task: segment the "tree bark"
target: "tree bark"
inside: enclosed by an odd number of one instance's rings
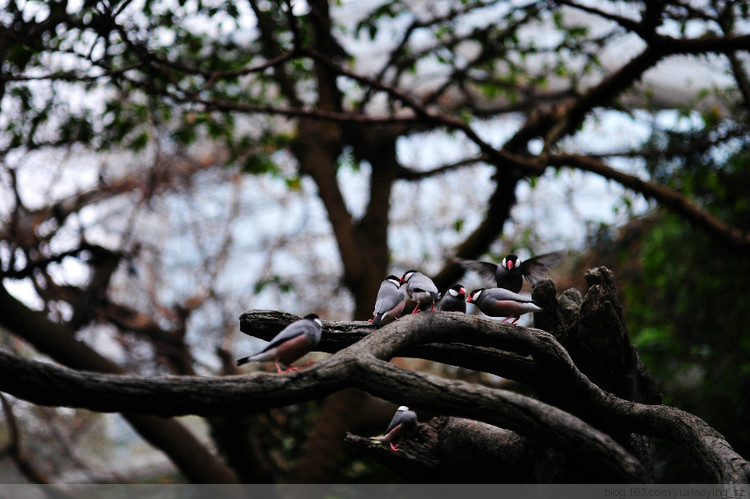
[[[114,377],[123,373],[119,366],[102,356],[85,344],[75,339],[73,331],[61,324],[50,321],[41,313],[30,310],[8,293],[3,286],[0,286],[0,304],[3,311],[2,318],[2,325],[30,343],[38,350],[59,362],[81,372],[92,371],[106,373],[118,373]],[[148,411],[135,415],[126,409],[120,411],[136,432],[152,445],[165,453],[192,483],[237,483],[238,479],[235,472],[214,455],[186,428],[176,421],[148,415]],[[6,380],[12,383],[12,379]]]
[[[577,367],[567,350],[550,333],[537,329],[520,327],[485,318],[456,313],[424,313],[407,316],[378,330],[367,323],[325,322],[321,350],[339,350],[334,355],[308,368],[287,374],[258,373],[218,378],[121,376],[80,372],[15,357],[4,353],[0,354],[0,390],[39,404],[83,407],[99,411],[116,411],[167,416],[184,414],[215,415],[240,415],[315,399],[348,388],[356,388],[398,404],[406,403],[417,411],[473,419],[514,433],[536,444],[536,464],[550,449],[563,453],[571,467],[582,460],[598,463],[603,481],[649,481],[649,464],[639,456],[640,449],[621,436],[633,434],[669,439],[680,445],[706,474],[707,479],[720,483],[746,482],[750,477],[750,464],[734,452],[723,437],[697,417],[675,408],[627,400],[600,388]],[[547,395],[553,386],[567,394],[554,400],[571,400],[565,410],[538,399],[502,390],[410,371],[387,362],[392,357],[410,351],[421,358],[452,349],[456,341],[465,346],[454,350],[453,365],[473,368],[473,348],[479,348],[485,360],[494,359],[496,375],[519,374],[538,394]],[[295,316],[269,311],[243,313],[242,322],[262,338],[285,326]],[[581,476],[549,473],[549,464],[545,472],[536,472],[535,477],[551,476],[556,479]],[[587,297],[603,296],[598,282],[591,287]],[[602,269],[590,279],[592,283],[608,274]],[[615,305],[606,317],[618,317]],[[588,324],[585,315],[573,323]],[[519,363],[517,356],[531,357]]]

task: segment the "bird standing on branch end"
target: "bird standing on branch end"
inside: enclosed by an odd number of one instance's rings
[[[369,438],[373,441],[384,443],[388,443],[393,451],[399,452],[399,444],[393,442],[398,441],[410,436],[414,433],[417,427],[417,417],[415,412],[410,410],[407,406],[400,406],[397,410],[386,430],[382,435]]]
[[[561,261],[565,256],[565,251],[557,251],[551,253],[543,254],[523,261],[515,254],[509,254],[504,257],[500,265],[488,262],[455,258],[453,259],[466,269],[473,270],[488,278],[495,279],[498,288],[504,288],[518,294],[523,285],[523,279],[526,278],[532,286],[545,277],[549,269]]]
[[[249,362],[267,361],[273,360],[278,373],[283,373],[300,369],[292,366],[285,370],[280,369],[279,363],[289,365],[312,350],[320,342],[323,323],[317,314],[308,314],[307,316],[290,324],[275,336],[265,348],[256,354],[238,359],[235,365],[240,366]],[[311,362],[302,367],[306,367],[314,363]]]
[[[473,303],[486,315],[493,317],[506,317],[505,322],[513,318],[512,324],[516,324],[521,315],[531,312],[539,312],[544,310],[532,300],[503,288],[481,288],[472,291],[466,300],[469,303]]]

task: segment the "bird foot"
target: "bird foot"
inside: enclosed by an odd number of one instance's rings
[[[286,369],[282,370],[278,363],[279,362],[274,362],[275,365],[277,370],[277,373],[281,374],[286,373],[298,371],[298,370],[303,369],[311,365],[316,361],[310,361],[310,362],[304,365],[300,366],[290,366]]]
[[[399,450],[399,445],[397,444],[394,445],[392,442],[389,442],[389,444],[391,448],[394,452],[398,452]]]

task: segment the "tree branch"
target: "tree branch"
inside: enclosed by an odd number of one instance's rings
[[[442,483],[482,483],[487,481],[487,477],[492,477],[494,483],[526,483],[534,481],[534,455],[527,439],[509,430],[468,419],[439,416],[418,425],[417,434],[400,444],[399,453],[391,452],[387,446],[353,434],[346,435],[346,442],[362,453],[393,470],[410,483],[434,482],[436,476]]]
[[[627,481],[644,481],[644,476],[640,464],[610,437],[573,416],[555,408],[521,395],[405,370],[375,357],[370,351],[384,351],[366,340],[377,336],[388,344],[394,345],[405,341],[403,331],[388,331],[384,329],[377,333],[306,370],[287,375],[256,373],[250,377],[236,376],[221,378],[168,377],[154,378],[85,373],[28,360],[0,352],[0,389],[38,404],[71,406],[106,412],[144,412],[165,416],[190,414],[207,415],[234,415],[316,399],[347,387],[356,387],[395,402],[405,398],[418,407],[481,420],[525,434],[546,443],[576,452],[581,451],[607,464],[619,479]],[[447,392],[453,392],[457,397],[445,398]],[[18,384],[8,381],[20,378]]]
[[[4,312],[0,317],[0,324],[33,345],[40,351],[50,356],[57,361],[83,371],[68,371],[72,373],[82,373],[89,371],[116,373],[122,372],[119,366],[102,356],[85,344],[75,339],[74,333],[63,325],[50,321],[43,313],[30,310],[9,294],[4,287],[0,284],[0,307]],[[178,422],[147,415],[129,414],[122,414],[138,433],[147,441],[164,452],[181,470],[191,480],[197,483],[237,483],[237,478],[233,471],[207,450],[188,429]],[[12,378],[5,378],[6,382],[13,384]]]
[[[453,313],[425,313],[404,318],[378,330],[357,324],[325,323],[324,338],[367,334],[360,340],[310,368],[285,375],[258,373],[220,378],[118,376],[76,372],[0,353],[0,389],[36,403],[82,407],[100,411],[144,412],[166,416],[188,414],[215,415],[236,415],[316,399],[347,387],[355,387],[389,400],[448,415],[466,417],[509,429],[549,445],[571,450],[587,449],[588,455],[602,461],[622,480],[641,480],[645,477],[637,461],[608,436],[572,415],[525,396],[406,370],[384,361],[407,348],[438,341],[494,342],[495,346],[528,353],[545,368],[548,376],[565,383],[570,391],[591,394],[590,403],[610,416],[623,431],[631,424],[632,414],[637,414],[637,429],[644,434],[677,439],[715,480],[743,481],[750,477],[750,467],[717,433],[696,417],[675,409],[634,403],[603,392],[578,371],[567,353],[550,334],[539,330],[509,326],[489,319]],[[261,316],[268,320],[269,312],[261,312]]]
[[[554,166],[567,166],[594,173],[608,179],[613,180],[630,189],[656,200],[663,205],[679,214],[695,225],[704,229],[715,237],[732,245],[745,252],[750,251],[750,233],[729,225],[719,219],[697,205],[688,198],[673,190],[615,169],[606,165],[601,159],[579,155],[554,155],[549,158],[549,163]]]

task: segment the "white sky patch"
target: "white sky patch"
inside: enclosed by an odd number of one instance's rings
[[[267,176],[243,176],[241,214],[229,227],[234,249],[218,282],[222,289],[253,308],[279,308],[283,294],[273,284],[256,294],[251,283],[278,275],[298,286],[298,293],[305,293],[303,278],[317,272],[338,276],[342,265],[327,216],[311,179],[302,178],[302,191],[290,193],[284,179]],[[395,182],[389,211],[391,227],[388,237],[395,265],[422,267],[427,274],[436,271],[453,250],[482,221],[487,200],[494,188],[493,167],[477,165],[417,182]],[[624,213],[615,209],[627,192],[619,186],[594,175],[563,169],[559,174],[548,170],[533,189],[527,181],[519,184],[511,221],[505,226],[505,238],[517,237],[528,226],[540,233],[539,242],[556,249],[562,244],[580,248],[591,225],[622,223]],[[166,197],[162,202],[168,218],[146,212],[139,215],[138,230],[151,235],[146,239],[162,250],[173,287],[159,298],[167,303],[181,300],[202,283],[203,275],[195,270],[204,257],[217,253],[222,221],[229,216],[226,203],[231,187],[196,189],[191,198]],[[74,148],[70,153],[48,153],[28,157],[18,172],[22,199],[31,209],[95,186],[103,159],[114,164],[128,164],[123,158],[81,153]],[[635,112],[635,118],[617,112],[601,112],[587,119],[584,129],[565,143],[566,150],[601,153],[637,148],[650,131],[651,115]],[[62,251],[75,241],[77,230],[84,230],[88,241],[112,248],[122,244],[122,229],[131,215],[133,197],[125,195],[83,209],[65,230],[52,241]],[[477,147],[462,135],[431,132],[400,138],[397,144],[398,160],[407,167],[423,172],[477,154]],[[373,44],[365,34],[359,39],[351,38],[352,20],[337,36],[356,54],[366,50],[367,56],[356,60],[374,70],[414,18],[404,14],[382,28]],[[361,217],[368,203],[371,165],[341,166],[337,178],[348,208],[354,217]],[[502,147],[523,122],[521,116],[509,116],[472,124],[479,135],[495,147]],[[73,258],[53,267],[54,278],[80,285],[88,278],[85,267]],[[676,120],[676,113],[659,113],[654,120],[659,126],[688,127],[699,125],[699,118]],[[444,76],[432,61],[414,78],[418,85]],[[40,306],[33,288],[22,282],[10,283],[16,295]],[[198,250],[189,229],[196,223],[208,223],[206,238]],[[91,107],[92,95],[71,94],[69,104],[74,110]],[[614,166],[639,175],[645,174],[642,165],[634,161],[610,160]],[[244,16],[231,36],[235,38],[254,31],[252,16]],[[416,48],[430,46],[433,34],[420,29],[411,40]],[[335,16],[352,9],[374,8],[371,3],[345,2],[334,10]],[[644,212],[650,206],[642,197],[631,195],[633,212]],[[686,83],[705,83],[706,74],[685,70]],[[303,313],[302,294],[294,301],[285,302],[283,309]],[[14,206],[7,188],[0,195],[0,207],[7,212]],[[557,40],[541,38],[534,41],[550,45]],[[166,33],[158,43],[170,43]],[[711,67],[706,61],[704,69],[707,74]],[[310,261],[321,267],[311,270]],[[542,149],[539,140],[531,146]],[[277,158],[284,166],[289,160]],[[75,162],[77,169],[66,168]],[[202,19],[196,15],[190,23]],[[179,226],[181,231],[167,232]],[[430,11],[431,3],[422,6]]]
[[[41,311],[44,307],[44,303],[37,293],[30,279],[19,280],[11,279],[3,279],[3,285],[9,293],[30,308],[37,311]]]

